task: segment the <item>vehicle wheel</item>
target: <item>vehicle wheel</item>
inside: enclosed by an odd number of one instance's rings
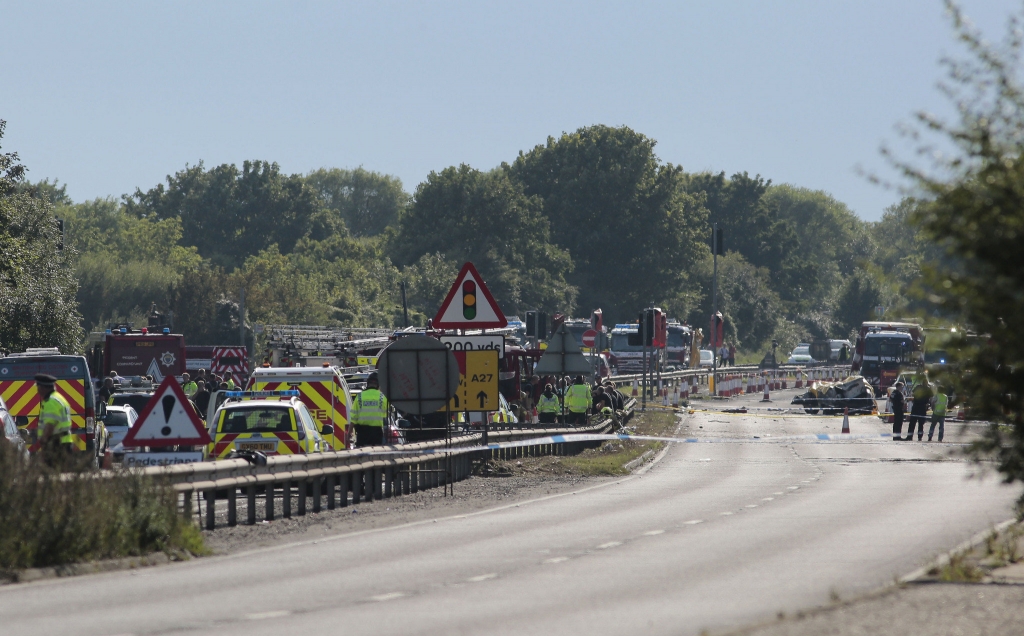
[[[815,415],[818,413],[818,409],[804,408],[806,409],[804,409],[807,414]]]

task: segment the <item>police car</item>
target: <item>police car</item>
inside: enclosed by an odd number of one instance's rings
[[[331,425],[325,425],[321,434],[310,412],[300,399],[298,391],[232,391],[222,392],[225,398],[208,422],[210,436],[213,442],[207,449],[207,459],[227,459],[234,451],[257,451],[267,455],[311,454],[331,450],[323,435],[334,434]]]

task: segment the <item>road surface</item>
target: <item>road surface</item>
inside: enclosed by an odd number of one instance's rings
[[[836,443],[778,443],[770,437],[839,431],[841,418],[767,413],[742,415],[700,412],[682,417],[680,432],[709,438],[762,436],[760,441],[675,445],[646,472],[610,483],[487,511],[160,567],[0,587],[0,621],[5,635],[221,634],[343,633],[347,635],[426,634],[622,633],[695,634],[738,627],[883,586],[985,528],[1010,517],[1018,489],[1000,485],[995,477],[968,479],[973,467],[946,455],[955,446],[878,440]],[[878,418],[853,418],[853,433],[886,431]],[[956,438],[953,424],[947,427],[947,442]]]

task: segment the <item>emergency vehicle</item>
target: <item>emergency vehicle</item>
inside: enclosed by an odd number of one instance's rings
[[[925,333],[919,324],[903,322],[864,322],[858,335],[851,366],[851,374],[860,374],[874,387],[876,394],[880,394],[895,382],[898,375],[908,366],[922,364],[924,360]]]
[[[213,441],[206,449],[207,460],[226,459],[235,451],[257,451],[269,456],[276,455],[311,454],[331,449],[308,409],[295,390],[281,391],[230,391],[220,392],[226,399],[217,409],[208,425],[210,436]],[[324,433],[334,434],[329,425],[323,429]]]
[[[38,374],[48,374],[57,378],[55,388],[67,401],[71,409],[72,431],[74,446],[78,451],[93,450],[93,437],[95,429],[96,401],[86,359],[77,355],[62,355],[57,348],[29,349],[23,353],[16,353],[0,358],[0,393],[19,429],[28,430],[31,441],[30,452],[39,451],[38,426],[40,398],[36,390],[34,377]]]
[[[185,340],[183,334],[170,334],[170,329],[165,327],[158,331],[153,331],[147,328],[136,330],[124,326],[117,328],[107,329],[103,339],[102,359],[96,368],[102,368],[102,375],[106,376],[113,370],[120,376],[129,377],[151,375],[156,383],[161,382],[165,376],[170,375],[180,378],[187,368]]]
[[[616,324],[611,333],[610,363],[615,374],[628,374],[641,373],[643,369],[643,354],[644,348],[640,342],[639,324],[634,323]],[[649,369],[655,370],[666,363],[666,347],[648,347],[647,352]]]
[[[667,364],[676,366],[681,369],[689,368],[692,343],[692,331],[690,327],[679,323],[673,320],[668,323],[667,328],[667,336],[668,340],[666,350]]]
[[[328,425],[332,431],[323,435],[331,449],[338,450],[354,447],[354,428],[349,426],[352,403],[349,385],[344,375],[335,367],[322,367],[281,367],[257,368],[249,379],[245,389],[252,391],[272,391],[295,390],[316,421],[322,432]]]

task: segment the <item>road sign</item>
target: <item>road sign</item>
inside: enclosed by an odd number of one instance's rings
[[[124,438],[122,444],[127,447],[145,446],[154,447],[202,445],[212,443],[209,435],[201,420],[196,414],[174,376],[169,374],[164,379],[148,403],[137,421]]]
[[[450,329],[474,329],[505,328],[508,323],[500,308],[494,300],[479,274],[471,262],[466,262],[432,321],[433,328]]]
[[[203,452],[130,452],[124,454],[123,465],[126,468],[143,468],[155,466],[167,466],[203,462]]]
[[[417,334],[401,337],[379,353],[378,364],[378,375],[381,391],[398,410],[412,415],[432,413],[443,407],[456,392],[459,385],[459,364],[452,352],[437,339]]]
[[[449,349],[455,352],[463,351],[496,350],[499,354],[499,358],[504,358],[504,337],[501,335],[488,335],[457,336],[453,336],[445,335],[440,337],[440,341],[446,345]]]
[[[582,336],[582,345],[585,347],[591,348],[595,346],[597,335],[597,331],[591,329],[584,332]]]
[[[459,361],[461,374],[458,390],[449,404],[452,411],[495,411],[499,409],[498,385],[499,375],[499,366],[497,350],[455,352],[455,356]]]

